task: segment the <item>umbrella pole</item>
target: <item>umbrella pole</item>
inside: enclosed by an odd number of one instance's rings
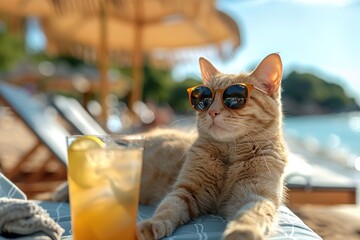
[[[142,2],[143,1],[139,0],[134,4],[135,10],[135,22],[134,41],[133,64],[133,79],[132,90],[130,98],[130,107],[132,110],[133,106],[133,105],[136,101],[141,100],[142,94],[142,87],[143,69],[142,38],[142,34],[143,22],[141,21],[142,7]]]
[[[100,20],[100,37],[99,35],[100,40],[99,42],[98,63],[100,74],[100,99],[101,109],[102,107],[100,122],[101,120],[101,125],[105,125],[107,120],[107,109],[106,98],[108,94],[108,92],[109,86],[107,77],[108,63],[108,55],[107,36],[108,32],[106,15],[103,3],[104,2],[100,1],[99,22]]]
[[[130,105],[132,109],[134,103],[139,100],[141,100],[142,92],[142,87],[143,67],[143,58],[141,46],[142,46],[141,40],[142,36],[141,27],[139,23],[136,25],[135,32],[135,45],[133,57],[133,78],[132,91]]]

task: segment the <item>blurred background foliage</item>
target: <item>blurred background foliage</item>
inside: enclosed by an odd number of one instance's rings
[[[347,95],[342,87],[338,84],[327,82],[327,81],[309,73],[300,73],[293,71],[285,77],[282,83],[283,95],[282,93],[285,111],[287,115],[321,114],[338,112],[359,110],[359,107],[354,98]]]
[[[9,70],[16,64],[26,55],[24,39],[19,36],[14,34],[10,34],[5,31],[4,26],[0,26],[0,71]]]
[[[282,84],[283,92],[283,102],[286,115],[296,115],[319,114],[359,110],[360,109],[354,98],[347,95],[344,90],[340,85],[326,81],[326,79],[322,79],[311,73],[301,73],[294,71],[284,77]],[[144,79],[143,100],[146,102],[151,102],[158,105],[169,104],[177,113],[186,113],[191,111],[188,101],[186,89],[200,83],[200,79],[188,78],[180,82],[173,80],[171,73],[171,69],[158,69],[154,68],[149,65],[144,65]],[[0,29],[0,72],[6,72],[16,68],[17,64],[25,59],[37,63],[44,61],[52,61],[56,67],[56,63],[65,63],[76,71],[76,69],[89,64],[73,57],[65,56],[50,57],[43,53],[29,54],[26,49],[23,37],[6,32],[2,26]],[[131,69],[127,68],[125,69],[119,69],[123,74],[131,78]],[[118,99],[126,101],[128,100],[126,96],[125,99]],[[96,68],[96,66],[90,64],[90,66]]]

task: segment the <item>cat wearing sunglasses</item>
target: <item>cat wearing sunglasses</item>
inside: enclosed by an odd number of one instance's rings
[[[259,240],[264,239],[274,231],[277,209],[284,199],[284,187],[283,183],[284,171],[287,162],[286,147],[283,139],[281,93],[282,63],[279,54],[270,54],[262,60],[255,70],[247,74],[243,73],[238,75],[221,73],[207,60],[203,58],[199,59],[202,78],[202,84],[188,89],[188,96],[190,104],[197,114],[197,134],[193,135],[174,130],[156,130],[146,135],[146,141],[140,199],[141,203],[160,203],[153,217],[138,224],[137,233],[139,240],[158,239],[170,235],[179,226],[200,215],[212,213],[220,215],[229,221],[223,235],[223,239]]]

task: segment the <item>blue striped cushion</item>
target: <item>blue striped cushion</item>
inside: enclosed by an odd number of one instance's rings
[[[195,240],[200,239],[217,240],[221,238],[222,233],[224,230],[227,222],[219,216],[213,215],[205,215],[207,216],[202,216],[182,226],[178,227],[171,237],[163,238],[166,240]],[[293,239],[304,240],[317,240],[322,239],[307,226],[290,210],[285,206],[280,206],[278,214],[278,226],[275,233],[268,240],[284,240],[288,239],[295,240]],[[64,239],[71,237],[71,223],[69,203],[39,202],[40,206],[48,210],[50,216],[58,222],[65,230]],[[139,207],[138,222],[151,217],[155,209],[155,206],[148,206],[142,205]]]
[[[182,226],[178,227],[171,237],[163,238],[169,240],[171,239],[176,240],[200,240],[205,239],[212,240],[216,240],[220,239],[221,235],[225,228],[227,223],[223,218],[215,215],[205,215],[207,216],[202,216]],[[278,222],[276,231],[268,240],[284,240],[288,239],[307,240],[315,240],[322,239],[307,226],[290,210],[285,206],[281,206],[278,211]],[[65,229],[63,236],[64,239],[71,238],[71,223],[70,208],[68,203],[62,202],[63,203],[39,201],[38,204],[42,207],[47,210],[50,215],[61,227]],[[25,194],[0,173],[0,197],[26,199]],[[155,206],[150,206],[140,205],[137,222],[151,217],[155,210]]]
[[[0,174],[0,197],[14,198],[21,199],[26,199],[26,195],[15,185],[9,180],[1,173]]]

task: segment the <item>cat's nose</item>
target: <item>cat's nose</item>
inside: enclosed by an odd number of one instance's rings
[[[216,110],[209,110],[208,113],[211,117],[212,118],[214,119],[216,116],[220,114],[220,111]]]

